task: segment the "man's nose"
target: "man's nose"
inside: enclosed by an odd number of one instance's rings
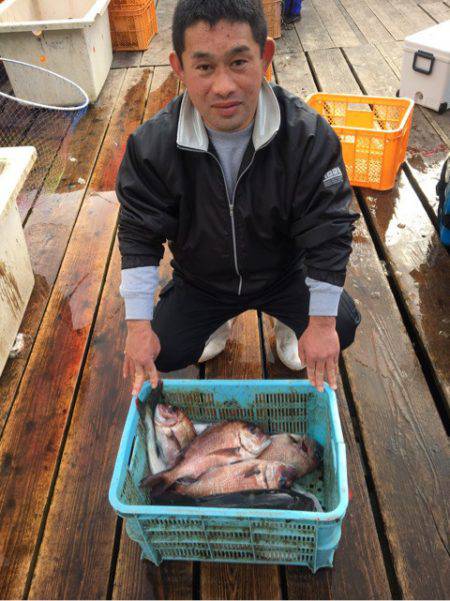
[[[221,67],[215,70],[211,91],[214,94],[221,97],[227,97],[234,92],[236,88],[235,83],[229,69],[225,67]]]

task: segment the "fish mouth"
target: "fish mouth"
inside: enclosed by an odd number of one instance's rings
[[[280,477],[279,482],[279,488],[287,488],[291,486],[294,481],[297,477],[297,470],[292,466],[283,466]]]
[[[159,423],[164,425],[169,426],[175,425],[178,421],[177,409],[170,405],[160,403],[156,406],[155,413],[155,420]]]

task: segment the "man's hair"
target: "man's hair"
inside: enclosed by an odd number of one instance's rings
[[[262,55],[267,37],[267,26],[262,5],[260,0],[179,0],[174,13],[172,27],[172,38],[174,50],[180,60],[185,47],[185,30],[199,21],[206,21],[211,27],[215,25],[221,20],[225,20],[231,23],[240,22],[248,23],[252,31],[254,40],[260,47]]]

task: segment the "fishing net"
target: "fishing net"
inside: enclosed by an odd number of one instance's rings
[[[0,147],[17,146],[35,146],[37,153],[37,159],[23,187],[18,203],[30,208],[38,194],[42,192],[51,194],[56,190],[64,170],[68,154],[70,140],[78,123],[87,110],[89,100],[86,94],[78,85],[66,78],[46,69],[16,60],[0,58]]]

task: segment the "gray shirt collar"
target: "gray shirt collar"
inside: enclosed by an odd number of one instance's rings
[[[272,139],[279,129],[281,121],[281,116],[278,101],[272,88],[265,79],[263,81],[258,100],[257,110],[255,116],[252,138],[255,150],[257,150],[266,144]],[[204,124],[199,112],[192,103],[186,90],[183,95],[178,124],[177,139],[177,144],[179,147],[207,152],[209,144],[209,138]]]

